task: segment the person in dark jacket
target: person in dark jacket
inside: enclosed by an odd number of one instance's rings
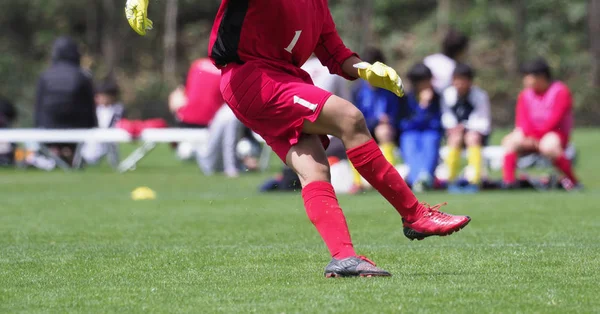
[[[68,37],[59,37],[54,44],[52,52],[52,65],[42,73],[37,85],[35,111],[35,124],[36,128],[59,129],[92,128],[97,126],[96,112],[92,79],[80,66],[80,53],[75,41]],[[52,150],[56,151],[68,161],[73,153],[74,145],[64,145],[49,145]]]

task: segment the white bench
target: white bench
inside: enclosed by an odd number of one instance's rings
[[[135,169],[137,163],[147,156],[159,143],[180,143],[185,142],[190,143],[195,147],[206,145],[210,136],[208,129],[173,128],[161,129],[147,129],[143,130],[139,138],[142,142],[141,146],[139,147],[120,163],[117,169],[121,173]],[[262,150],[260,160],[260,166],[263,171],[268,167],[271,153],[269,146],[265,144]],[[264,141],[259,136],[255,135],[259,142],[264,143]]]
[[[129,133],[121,129],[105,129],[96,128],[94,129],[4,129],[0,130],[0,141],[11,143],[36,143],[40,145],[40,153],[54,160],[58,166],[64,170],[76,169],[81,167],[83,159],[81,152],[83,145],[88,142],[105,143],[123,143],[130,142],[132,139]],[[72,143],[76,143],[76,148],[73,160],[73,166],[69,165],[58,156],[51,152],[46,145],[51,143],[59,143],[63,144]],[[118,150],[116,145],[109,145],[109,160],[115,168],[118,163]]]

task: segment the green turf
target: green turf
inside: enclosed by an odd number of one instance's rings
[[[8,170],[0,171],[0,312],[75,312],[98,313],[119,312],[272,313],[321,312],[489,313],[579,313],[600,312],[600,207],[600,164],[596,159],[600,152],[598,130],[587,130],[577,134],[576,141],[582,153],[578,169],[588,189],[580,194],[552,193],[483,193],[473,196],[453,196],[437,193],[419,195],[422,199],[432,203],[448,201],[447,211],[472,215],[473,221],[466,229],[450,237],[411,242],[402,236],[400,218],[378,195],[371,193],[354,197],[341,197],[357,250],[394,274],[390,279],[324,279],[322,271],[329,259],[326,249],[305,215],[298,194],[258,195],[256,190],[264,175],[249,175],[233,181],[222,177],[205,178],[193,165],[180,165],[163,146],[141,164],[135,172],[119,175],[102,168],[73,173]],[[158,200],[133,202],[129,197],[130,190],[145,184],[158,192]]]

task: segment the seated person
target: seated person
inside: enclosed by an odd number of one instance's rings
[[[111,128],[115,126],[123,116],[124,112],[124,107],[119,98],[120,96],[120,91],[118,85],[113,81],[108,80],[97,86],[95,92],[96,114],[99,128]],[[111,145],[115,145],[108,143],[99,143],[89,142],[84,145],[82,149],[82,155],[85,161],[89,164],[95,164],[99,162],[101,158],[108,154]],[[115,159],[110,162],[117,162]]]
[[[9,100],[4,98],[0,96],[0,129],[11,128],[16,120],[17,116],[17,112],[15,107]],[[13,166],[15,162],[15,150],[16,146],[14,143],[2,142],[0,138],[0,167],[7,166]]]
[[[52,54],[52,63],[41,75],[38,82],[36,93],[35,116],[35,124],[36,128],[55,129],[68,129],[93,128],[97,126],[92,78],[80,65],[81,56],[76,42],[68,37],[60,37],[54,43]],[[76,144],[52,143],[47,145],[53,153],[63,158],[68,164],[72,164]]]
[[[393,93],[384,89],[373,87],[365,81],[360,81],[355,88],[353,98],[353,102],[361,111],[365,117],[368,127],[381,149],[385,157],[391,164],[395,164],[395,156],[397,133],[396,127],[397,123],[396,119],[398,114],[400,103],[400,99]],[[382,52],[376,48],[370,48],[364,53],[363,58],[366,62],[373,63],[379,61],[384,63],[386,62]],[[358,192],[360,190],[361,178],[357,171],[355,173],[354,183]]]
[[[442,122],[447,134],[447,142],[449,149],[449,154],[447,158],[447,163],[450,173],[449,178],[450,182],[455,181],[458,175],[460,165],[461,151],[466,145],[468,165],[474,170],[474,175],[468,182],[474,186],[478,186],[481,181],[482,159],[482,146],[491,130],[490,102],[487,93],[479,87],[473,85],[474,71],[467,64],[458,64],[454,72],[452,84],[443,94],[443,109]]]
[[[202,58],[195,61],[191,66],[189,70],[184,84],[175,89],[169,97],[169,107],[171,111],[175,115],[180,127],[189,128],[208,128],[210,123],[224,103],[220,90],[220,85],[221,71],[214,66],[209,58]]]
[[[403,98],[400,108],[398,127],[400,134],[400,146],[403,158],[409,169],[409,173],[405,181],[417,191],[433,187],[434,179],[434,173],[438,163],[439,157],[440,142],[442,137],[441,108],[441,96],[435,92],[432,83],[432,71],[422,63],[413,66],[407,75],[413,90]]]
[[[208,128],[210,134],[207,146],[195,151],[198,164],[205,175],[211,175],[217,172],[223,172],[229,177],[237,177],[239,173],[238,161],[236,157],[236,144],[240,137],[241,124],[229,107],[224,102],[220,90],[221,71],[207,58],[202,58],[194,62],[190,67],[185,84],[185,89],[182,85],[169,95],[169,107],[178,120],[180,127],[189,128]],[[190,143],[180,143],[184,145]]]
[[[524,89],[519,95],[516,108],[516,128],[503,139],[503,146],[506,151],[503,169],[503,182],[506,187],[513,187],[516,181],[515,174],[517,167],[517,160],[520,155],[531,153],[538,153],[552,161],[555,167],[565,175],[562,184],[567,191],[580,188],[579,182],[574,173],[571,162],[565,155],[565,150],[569,143],[574,121],[572,109],[573,101],[569,88],[562,82],[553,80],[550,67],[544,59],[538,59],[527,63],[522,67]]]

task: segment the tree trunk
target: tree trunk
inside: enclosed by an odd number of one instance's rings
[[[514,0],[515,20],[516,18],[515,29],[516,40],[515,49],[515,69],[516,73],[520,73],[520,67],[525,60],[526,57],[527,45],[526,27],[527,23],[527,15],[525,1],[519,0]]]
[[[177,26],[178,4],[178,0],[167,0],[166,3],[164,45],[164,52],[163,75],[167,81],[174,84],[176,83],[177,59]]]
[[[102,53],[104,57],[104,63],[106,67],[106,71],[108,76],[112,75],[116,64],[117,52],[117,45],[116,41],[119,36],[116,36],[116,26],[119,21],[115,21],[115,12],[117,12],[117,8],[115,4],[114,0],[103,0],[103,6],[104,20],[102,24],[103,29],[102,44]]]
[[[373,1],[368,1],[360,0],[356,7],[362,7],[360,17],[361,21],[360,25],[361,29],[361,36],[359,44],[359,51],[362,53],[368,47],[372,45],[378,46],[371,41],[373,40],[372,33],[372,22],[371,24],[373,13]]]
[[[589,14],[588,18],[589,26],[589,32],[591,53],[592,75],[592,84],[596,87],[600,87],[600,0],[590,0]]]
[[[452,0],[438,0],[437,17],[437,29],[438,35],[443,36],[447,31],[450,25]]]

